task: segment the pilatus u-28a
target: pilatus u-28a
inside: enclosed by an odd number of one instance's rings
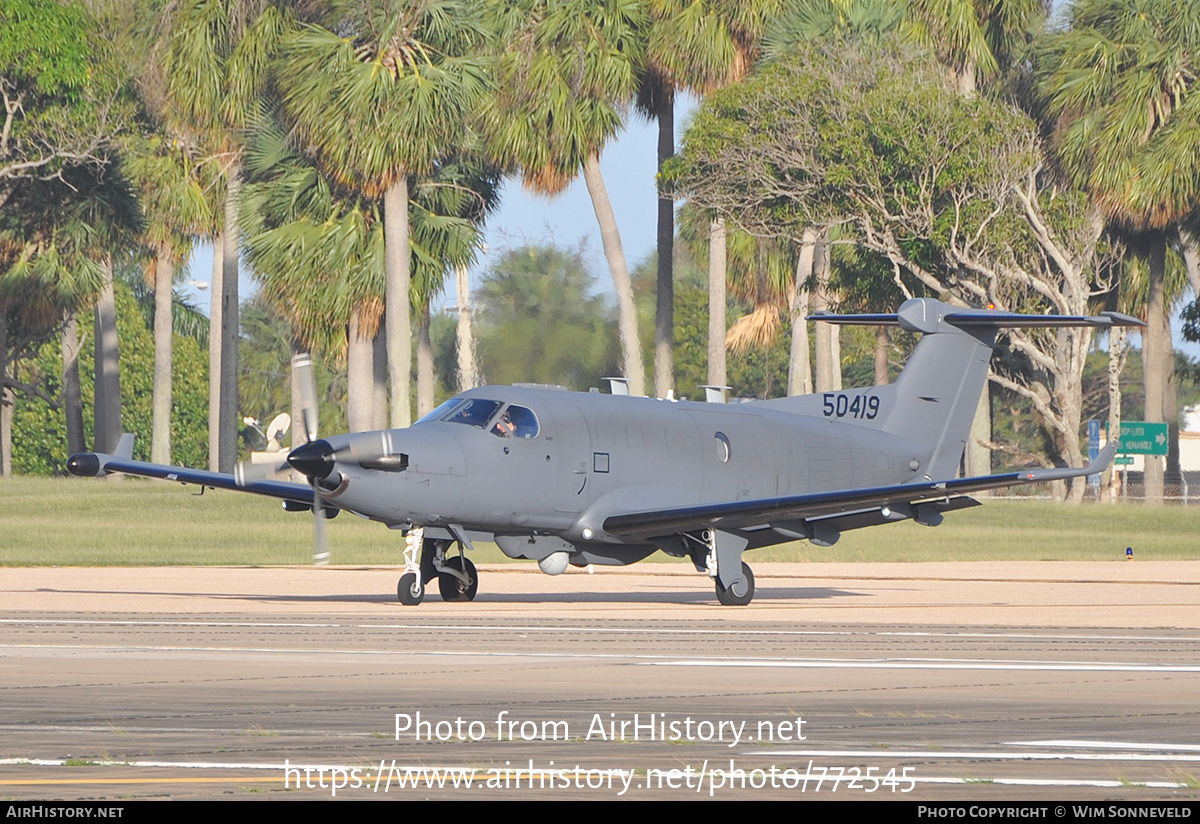
[[[472,600],[479,584],[475,567],[465,556],[473,541],[493,540],[509,558],[534,560],[550,575],[573,565],[629,565],[658,551],[687,559],[714,580],[718,600],[725,605],[748,605],[754,594],[754,579],[743,552],[801,538],[828,547],[848,530],[906,520],[936,527],[946,513],[978,505],[970,492],[1100,473],[1114,457],[1114,442],[1087,468],[1032,469],[973,478],[955,478],[998,333],[1004,327],[1141,325],[1129,316],[1113,313],[1084,317],[1031,316],[953,307],[932,299],[911,299],[896,314],[816,316],[823,323],[896,325],[922,337],[895,384],[744,403],[686,402],[528,386],[475,388],[452,398],[409,428],[317,438],[313,392],[303,410],[308,441],[290,451],[285,460],[308,484],[261,479],[132,461],[132,437],[126,435],[116,453],[73,455],[68,466],[75,475],[133,474],[280,498],[287,509],[314,509],[321,555],[324,511],[346,510],[407,533],[404,570],[397,593],[403,604],[419,604],[434,577],[444,600]]]

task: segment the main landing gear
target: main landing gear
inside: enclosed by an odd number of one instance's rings
[[[741,560],[742,553],[749,542],[746,538],[736,533],[708,529],[697,538],[694,533],[688,536],[693,540],[692,559],[698,571],[705,572],[714,580],[716,595],[720,604],[726,606],[746,606],[752,601],[755,591],[755,581],[750,566]]]
[[[717,598],[720,604],[727,606],[744,606],[750,604],[755,591],[755,583],[752,571],[748,564],[742,562],[741,567],[743,581],[736,583],[728,589],[724,587],[719,577],[715,581],[715,587]],[[742,594],[738,594],[739,589]]]
[[[405,571],[399,580],[397,590],[398,601],[407,606],[419,605],[425,597],[427,585],[436,577],[439,591],[444,601],[451,602],[473,601],[478,589],[478,573],[474,564],[465,556],[463,545],[459,543],[459,555],[446,559],[446,551],[454,541],[440,539],[425,539],[423,528],[417,527],[408,531],[405,540]]]

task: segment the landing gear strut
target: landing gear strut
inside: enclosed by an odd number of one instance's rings
[[[443,539],[425,538],[422,527],[415,527],[406,533],[404,554],[405,560],[405,571],[398,583],[397,596],[400,603],[411,606],[419,604],[423,601],[428,584],[437,579],[438,589],[444,601],[451,602],[473,601],[478,589],[478,573],[474,564],[465,557],[463,542],[459,541],[459,555],[450,558],[446,558],[446,551],[454,541]]]
[[[714,580],[716,594],[720,604],[727,606],[744,606],[749,604],[753,598],[755,587],[754,577],[749,566],[740,560],[742,553],[749,541],[740,534],[715,530],[706,530],[702,535],[703,544],[707,549],[705,564],[708,573]]]

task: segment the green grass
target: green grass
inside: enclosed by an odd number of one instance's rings
[[[0,480],[0,565],[266,565],[311,563],[311,516],[284,512],[276,500],[212,489],[198,497],[195,487],[138,479],[124,480],[19,478]],[[1146,507],[1134,504],[1070,506],[1045,502],[998,500],[973,509],[948,515],[943,526],[931,529],[908,522],[849,532],[831,549],[798,542],[753,552],[752,561],[812,561],[1121,560],[1130,545],[1138,560],[1200,559],[1195,537],[1200,511],[1181,507]],[[402,536],[379,525],[344,513],[328,525],[334,563],[362,565],[402,563]],[[508,560],[492,545],[477,545],[477,564]],[[657,553],[652,559],[681,563]]]

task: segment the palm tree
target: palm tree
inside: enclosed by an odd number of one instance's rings
[[[1131,252],[1143,254],[1148,263],[1147,323],[1143,338],[1147,421],[1163,421],[1168,359],[1171,350],[1164,283],[1168,243],[1177,237],[1181,223],[1194,214],[1200,201],[1200,163],[1196,150],[1196,128],[1200,121],[1200,99],[1190,93],[1200,73],[1200,6],[1187,0],[1085,0],[1071,7],[1071,30],[1050,39],[1043,58],[1042,86],[1052,115],[1057,118],[1056,141],[1059,162],[1075,184],[1087,191],[1115,228],[1132,238]],[[1163,500],[1163,465],[1155,459],[1146,464],[1146,500]]]
[[[311,24],[286,38],[276,71],[284,114],[311,148],[321,168],[339,182],[383,202],[386,290],[385,311],[392,426],[403,427],[411,423],[410,386],[411,350],[409,227],[410,176],[430,173],[438,159],[455,144],[487,82],[486,61],[476,52],[484,37],[474,4],[451,0],[390,0],[358,7],[356,15],[335,22],[337,31]]]
[[[575,0],[553,3],[544,0],[496,1],[490,5],[495,37],[501,49],[497,92],[485,110],[486,127],[494,152],[501,162],[518,166],[527,189],[549,195],[560,193],[581,170],[600,226],[602,244],[616,291],[624,366],[632,394],[644,395],[645,379],[631,281],[617,226],[600,167],[599,156],[606,142],[621,129],[622,109],[634,96],[642,51],[643,6],[635,0]]]
[[[146,270],[146,280],[153,287],[155,307],[154,317],[155,359],[151,460],[157,463],[171,463],[171,436],[174,279],[176,268],[190,250],[192,238],[206,230],[211,225],[211,212],[205,196],[204,167],[182,142],[160,134],[129,136],[124,142],[124,169],[141,194],[140,200],[146,228],[143,240],[151,254]]]
[[[238,414],[237,409],[238,273],[239,265],[238,201],[242,178],[242,147],[240,135],[257,103],[268,60],[283,34],[291,27],[292,16],[267,0],[187,0],[171,8],[162,24],[165,46],[163,69],[166,80],[165,112],[169,128],[195,145],[205,146],[222,168],[224,187],[213,191],[223,199],[222,231],[215,232],[210,341],[210,468],[230,472],[237,457]]]
[[[704,95],[738,78],[746,69],[746,56],[752,52],[751,44],[764,19],[779,10],[780,0],[753,3],[689,2],[682,0],[650,0],[646,60],[639,83],[637,106],[644,114],[656,120],[658,128],[658,171],[674,154],[674,108],[677,92],[687,88]],[[674,205],[671,198],[660,193],[658,205],[655,346],[655,390],[661,398],[674,388],[673,345],[673,277]]]

